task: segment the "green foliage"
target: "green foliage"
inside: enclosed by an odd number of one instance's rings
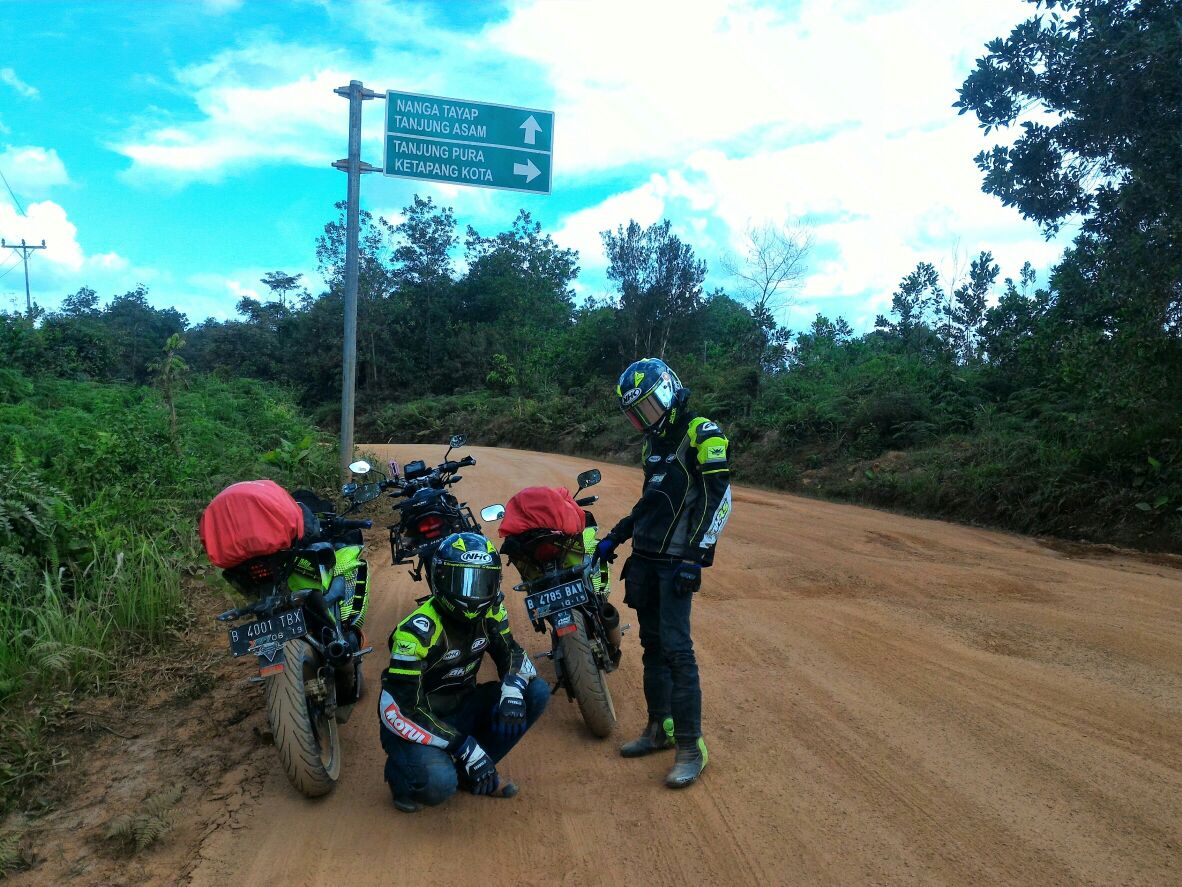
[[[135,852],[141,852],[161,840],[176,824],[176,807],[182,795],[180,787],[174,786],[146,799],[137,811],[119,816],[109,822],[105,837],[119,842]]]
[[[0,879],[22,867],[26,861],[20,846],[20,834],[15,831],[7,831],[0,834]]]
[[[619,288],[619,320],[623,327],[621,346],[625,363],[640,356],[668,356],[671,338],[691,323],[702,306],[702,285],[706,275],[706,263],[696,259],[692,247],[671,233],[671,221],[663,220],[643,229],[634,220],[612,232],[604,231],[601,235],[609,264],[608,276]]]
[[[325,483],[335,470],[335,453],[330,445],[320,439],[317,434],[311,432],[294,442],[282,438],[277,447],[264,453],[261,458],[267,464],[275,467],[282,476],[294,487],[313,489],[332,485]]]
[[[5,591],[0,597],[0,717],[6,718],[6,736],[19,728],[41,732],[17,714],[31,698],[42,700],[56,692],[94,691],[104,686],[126,655],[164,643],[190,618],[181,583],[185,565],[201,558],[195,519],[212,496],[230,482],[267,475],[284,484],[326,489],[335,485],[335,460],[284,392],[244,379],[227,383],[196,376],[187,388],[173,390],[182,447],[173,449],[169,409],[158,389],[42,378],[21,386],[29,395],[0,405],[0,567],[5,573]],[[51,767],[20,744],[0,746],[0,809],[8,805]],[[264,458],[266,452],[284,452],[286,459]]]

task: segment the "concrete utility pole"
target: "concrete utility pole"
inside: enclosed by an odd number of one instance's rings
[[[346,248],[345,276],[340,457],[341,476],[348,476],[348,465],[353,461],[354,403],[356,372],[358,279],[359,275],[359,201],[360,173],[365,172],[381,172],[380,168],[360,161],[362,102],[379,96],[372,90],[365,89],[359,80],[351,80],[348,86],[336,88],[334,93],[349,99],[349,121],[348,158],[333,162],[332,167],[347,172]]]
[[[0,238],[0,247],[5,248],[9,248],[21,252],[24,264],[24,270],[26,290],[26,306],[27,314],[31,317],[31,299],[29,282],[28,261],[28,255],[29,251],[47,248],[44,238],[39,246],[26,244],[23,238],[19,245],[13,244],[9,244]]]

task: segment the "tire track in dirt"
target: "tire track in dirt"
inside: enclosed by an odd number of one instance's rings
[[[207,837],[186,883],[199,886],[278,881],[289,884],[489,883],[536,884],[1159,884],[1179,882],[1182,839],[1182,571],[1173,564],[1116,552],[1058,551],[1022,537],[740,488],[734,517],[694,610],[694,632],[701,664],[710,765],[700,784],[677,794],[661,786],[671,754],[625,762],[614,747],[645,723],[635,629],[625,636],[625,661],[609,680],[621,721],[617,736],[602,743],[585,734],[575,706],[560,697],[504,765],[523,793],[507,802],[463,796],[411,817],[394,811],[381,777],[382,757],[372,705],[386,632],[425,589],[389,565],[382,532],[367,539],[375,586],[369,625],[377,653],[367,665],[371,696],[341,730],[345,753],[341,784],[329,797],[312,802],[295,794],[274,763],[254,801],[246,800],[232,828],[219,828]],[[473,449],[478,461],[458,488],[474,507],[505,499],[523,485],[568,483],[591,461],[507,450]],[[605,475],[595,512],[608,527],[636,500],[639,471],[599,465]],[[529,630],[519,594],[507,589],[511,618],[521,643],[539,660],[547,640]],[[368,447],[382,457],[439,459],[442,447]]]

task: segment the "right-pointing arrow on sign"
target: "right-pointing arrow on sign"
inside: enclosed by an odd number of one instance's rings
[[[527,158],[527,160],[524,164],[515,162],[513,165],[513,171],[514,175],[521,175],[526,177],[525,182],[529,183],[542,172],[534,165],[531,159]]]
[[[525,144],[531,145],[535,144],[535,138],[537,133],[541,131],[541,127],[538,123],[533,115],[530,115],[519,128],[525,130],[524,137]]]

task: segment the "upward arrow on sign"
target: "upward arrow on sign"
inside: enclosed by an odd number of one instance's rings
[[[518,127],[525,130],[524,137],[525,144],[530,145],[535,144],[535,138],[537,133],[541,131],[541,127],[532,114]]]

